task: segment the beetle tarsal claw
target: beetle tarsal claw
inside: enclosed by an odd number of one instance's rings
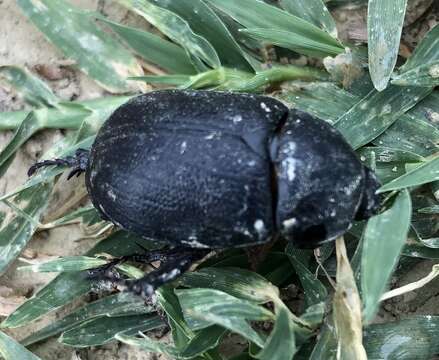
[[[50,160],[45,160],[34,164],[29,168],[28,172],[28,176],[32,176],[37,170],[43,167],[55,165],[56,166],[66,166],[72,169],[68,176],[68,180],[75,175],[78,176],[86,170],[88,164],[89,158],[89,150],[81,149],[77,149],[73,156],[68,156],[64,158],[58,158]]]

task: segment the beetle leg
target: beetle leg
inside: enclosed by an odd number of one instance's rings
[[[191,250],[185,253],[171,257],[164,261],[158,269],[151,272],[142,278],[135,280],[126,280],[121,285],[126,285],[126,291],[132,292],[143,297],[149,297],[154,293],[156,289],[165,284],[174,280],[188,270],[193,263],[205,257],[210,251],[208,250]]]
[[[132,292],[145,298],[151,296],[158,287],[175,279],[189,269],[192,264],[206,256],[211,250],[197,250],[186,248],[177,248],[165,251],[161,250],[150,252],[149,254],[128,256],[117,259],[108,266],[108,264],[103,267],[93,270],[92,269],[91,278],[106,280],[114,284],[123,287],[125,291]],[[142,278],[134,280],[120,279],[120,277],[112,271],[112,268],[118,264],[122,259],[131,260],[136,262],[149,263],[154,261],[161,260],[161,265],[156,269],[146,275]]]
[[[88,164],[89,158],[89,150],[81,149],[77,149],[74,156],[68,156],[64,158],[58,158],[51,160],[46,160],[36,163],[29,168],[28,172],[28,176],[31,176],[40,168],[53,165],[60,166],[66,166],[72,168],[72,171],[69,173],[68,178],[69,179],[75,175],[78,176],[86,170]]]

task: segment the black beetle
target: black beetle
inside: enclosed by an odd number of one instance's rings
[[[159,259],[164,260],[161,267],[140,280],[125,282],[133,292],[149,295],[160,285],[175,278],[213,248],[240,247],[266,243],[277,234],[292,242],[295,246],[312,248],[343,235],[355,220],[368,218],[378,210],[379,198],[375,194],[378,184],[375,175],[358,160],[357,156],[339,132],[325,122],[301,111],[290,110],[280,102],[270,97],[225,92],[164,90],[135,97],[117,109],[101,128],[90,151],[79,150],[75,157],[45,161],[36,164],[29,170],[30,175],[39,167],[55,164],[73,166],[72,175],[85,171],[86,184],[91,200],[103,217],[120,227],[149,239],[164,241],[172,248],[135,257],[137,261],[149,262]]]

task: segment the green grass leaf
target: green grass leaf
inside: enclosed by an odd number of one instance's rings
[[[213,324],[219,325],[231,331],[239,334],[263,348],[264,341],[263,337],[251,328],[247,320],[271,320],[275,317],[270,311],[249,301],[240,299],[218,290],[198,288],[199,289],[182,290],[176,291],[182,306],[185,316],[194,317],[204,321],[206,325]]]
[[[144,336],[141,338],[131,336],[124,334],[118,333],[120,334],[116,334],[115,338],[125,344],[138,347],[145,351],[150,352],[158,353],[167,355],[170,359],[177,359],[179,354],[179,353],[175,347],[166,344],[158,341],[155,341],[146,336]]]
[[[183,74],[194,74],[196,71],[189,57],[183,48],[159,36],[146,31],[122,25],[102,17],[97,18],[106,24],[136,52],[140,56],[148,62],[155,64],[172,73]]]
[[[261,304],[271,301],[279,296],[278,289],[257,273],[242,269],[236,268],[215,268],[211,267],[202,269],[195,272],[191,272],[185,273],[179,281],[183,285],[195,288],[210,288],[222,291],[239,298],[249,301]]]
[[[290,13],[307,21],[323,29],[336,39],[337,37],[337,31],[335,22],[324,3],[323,0],[280,0],[280,4],[284,9]]]
[[[40,360],[40,358],[35,355],[28,350],[17,342],[12,338],[0,331],[0,353],[5,360]]]
[[[283,306],[278,309],[276,316],[274,328],[267,339],[264,348],[259,353],[255,355],[255,358],[262,360],[291,360],[296,352],[295,336],[293,322],[289,315],[291,313]]]
[[[382,186],[379,190],[379,192],[384,192],[392,190],[397,190],[409,187],[416,186],[435,181],[439,179],[439,155],[436,155],[428,161],[419,166],[405,174]]]
[[[214,47],[223,66],[253,73],[253,69],[247,60],[244,51],[242,50],[218,15],[209,7],[205,1],[201,0],[188,0],[170,1],[166,2],[158,0],[149,0],[156,5],[166,9],[178,15],[187,21],[193,31],[204,38]]]
[[[44,328],[38,330],[34,333],[22,340],[21,343],[26,346],[43,340],[70,329],[77,325],[89,320],[105,316],[110,317],[115,317],[123,315],[128,315],[145,314],[151,312],[151,308],[145,305],[144,301],[141,297],[128,293],[118,293],[103,298],[79,308],[63,318],[52,322]]]
[[[20,267],[19,270],[27,271],[40,272],[76,272],[80,271],[95,268],[106,264],[109,262],[106,260],[92,257],[84,256],[68,256],[42,263],[35,264],[27,266]]]
[[[335,126],[346,138],[353,148],[357,149],[373,140],[381,134],[395,122],[402,115],[431,93],[431,88],[405,87],[391,86],[380,92],[373,90],[358,102],[344,114],[336,120]]]
[[[26,69],[16,66],[0,66],[0,78],[3,78],[23,97],[25,101],[34,106],[39,107],[45,106],[50,107],[56,106],[59,101],[47,84],[34,75]]]
[[[289,46],[297,46],[296,50],[306,54],[309,50],[311,55],[317,55],[324,56],[334,54],[342,53],[344,50],[343,46],[334,38],[324,31],[304,20],[287,12],[258,0],[241,0],[237,2],[233,0],[207,0],[213,5],[230,16],[248,29],[247,31],[253,36],[265,38],[269,38],[274,43],[281,46],[280,43],[284,43]],[[322,50],[315,50],[321,47]]]
[[[367,24],[368,24],[368,40],[369,68],[371,77],[376,90],[381,91],[386,88],[397,60],[401,35],[407,3],[407,0],[388,0],[384,1],[376,0],[369,0]]]
[[[0,225],[0,272],[3,273],[11,262],[18,256],[25,247],[37,228],[41,217],[47,205],[47,199],[52,189],[52,184],[51,182],[26,190],[15,196],[12,202],[15,206],[19,208],[21,212],[17,211],[9,218]],[[27,216],[22,216],[22,211]]]
[[[183,18],[168,10],[155,5],[148,1],[117,0],[123,5],[139,14],[172,40],[179,44],[195,57],[203,61],[213,68],[219,67],[221,64],[217,54],[213,46],[204,38],[193,31],[188,23]]]
[[[393,77],[392,83],[397,85],[424,86],[437,86],[439,82],[439,25],[436,25],[421,41],[410,58],[407,61],[400,69],[397,75]]]
[[[292,50],[299,53],[315,57],[334,56],[343,53],[344,49],[338,46],[319,41],[315,41],[310,37],[288,31],[276,29],[258,28],[247,28],[240,31],[258,40],[276,45],[280,47]]]
[[[409,228],[411,216],[411,203],[410,196],[407,190],[403,190],[396,198],[391,208],[382,213],[371,218],[368,222],[364,235],[361,268],[361,281],[362,295],[364,306],[364,312],[363,316],[366,322],[372,321],[378,307],[380,297],[384,292],[406,240]]]
[[[215,325],[199,330],[196,335],[190,340],[182,352],[181,350],[180,356],[186,358],[192,358],[198,356],[207,351],[218,346],[224,335],[226,331],[223,327]]]
[[[143,73],[134,56],[121,45],[96,26],[93,20],[84,12],[62,0],[17,0],[18,4],[26,16],[43,32],[45,36],[69,58],[75,61],[78,67],[107,90],[111,92],[125,92],[130,90],[126,78],[130,76],[139,76]]]
[[[439,334],[439,316],[423,315],[419,316],[414,316],[398,321],[371,325],[367,327],[364,333],[364,342],[369,359],[387,359],[410,360],[414,359],[421,360],[429,360],[439,353],[439,342],[437,341]]]
[[[139,332],[147,331],[161,327],[164,325],[163,321],[158,316],[146,315],[135,315],[133,316],[103,317],[87,321],[63,333],[58,341],[64,344],[75,347],[85,347],[101,345],[105,344],[111,341],[116,340],[115,335],[122,332],[128,336],[137,334]]]

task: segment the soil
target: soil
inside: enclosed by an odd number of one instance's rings
[[[22,14],[15,0],[0,0],[0,65],[15,65],[24,66],[38,73],[52,88],[59,97],[65,100],[97,98],[105,93],[98,85],[81,73],[68,66],[68,62]],[[83,254],[96,240],[91,239],[78,241],[84,234],[79,226],[71,225],[40,232],[34,236],[22,257],[30,259],[42,259],[51,257]],[[165,357],[140,351],[136,348],[117,343],[78,351],[60,344],[54,339],[49,340],[32,346],[32,350],[44,360],[59,359],[80,359],[84,360],[111,359],[141,360],[165,359]],[[31,274],[16,271],[18,265],[23,265],[17,260],[0,280],[0,316],[6,316],[54,276],[50,274]],[[422,314],[439,315],[439,278],[421,289],[388,301],[384,305],[379,315],[378,321],[394,320],[412,314]],[[17,154],[12,164],[4,176],[0,178],[0,195],[9,192],[24,182],[27,170],[32,163],[57,140],[63,136],[65,132],[58,130],[50,130],[39,133],[26,143]],[[417,1],[417,6],[412,6],[414,15],[410,14],[409,24],[404,31],[404,41],[411,50],[430,27],[438,22],[439,2],[432,6],[432,0]],[[365,42],[365,9],[341,9],[335,13],[341,38],[361,42]],[[112,1],[94,0],[70,0],[73,4],[108,15],[117,21],[133,24],[143,22]],[[85,196],[83,180],[73,179],[68,182],[62,180],[55,190],[50,209],[56,209],[73,194],[78,200]],[[26,327],[6,331],[19,340],[45,325],[69,312],[71,308],[86,300],[83,299]],[[0,83],[0,112],[22,109],[26,106],[13,91]],[[433,262],[423,261],[413,266],[410,272],[400,277],[392,286],[397,287],[416,280],[429,273]],[[0,137],[0,151],[12,136],[12,132],[1,132]]]

